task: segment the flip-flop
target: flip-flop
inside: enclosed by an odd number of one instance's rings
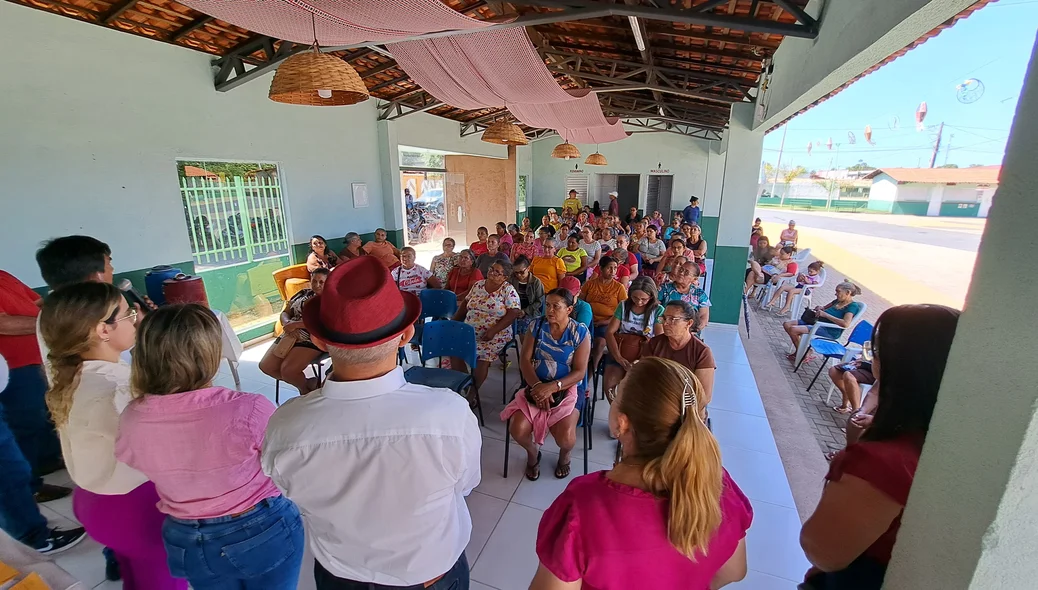
[[[836,406],[831,408],[833,410],[838,413],[843,414],[850,414],[854,412],[853,408],[848,408],[845,406]]]
[[[525,474],[526,478],[531,481],[535,481],[539,479],[540,475],[539,465],[541,460],[542,455],[541,451],[538,451],[536,463],[532,465],[527,464]],[[534,476],[531,476],[532,469],[535,474]]]
[[[554,474],[557,479],[563,479],[567,477],[570,473],[570,461],[564,464],[558,463],[555,470]]]

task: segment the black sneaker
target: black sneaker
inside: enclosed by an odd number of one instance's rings
[[[52,529],[47,539],[40,545],[35,548],[40,554],[47,555],[53,555],[64,551],[73,547],[85,539],[87,535],[85,530],[81,527],[67,530]]]
[[[66,497],[72,493],[72,489],[67,487],[48,484],[41,484],[39,488],[34,494],[34,498],[37,503],[45,503]]]
[[[121,573],[119,564],[115,557],[114,553],[110,548],[106,548],[102,551],[106,561],[105,574],[106,580],[111,581],[121,581]]]

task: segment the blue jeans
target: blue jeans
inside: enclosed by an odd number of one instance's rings
[[[32,471],[7,423],[3,406],[0,404],[0,475],[0,527],[14,538],[30,546],[39,547],[49,535],[48,521],[42,515],[33,497],[32,484],[33,479]]]
[[[31,365],[10,370],[10,383],[0,394],[0,403],[10,430],[35,476],[32,480],[33,491],[37,490],[43,481],[39,475],[42,467],[60,460],[61,456],[60,442],[45,402],[45,396],[48,386],[42,365]]]
[[[39,478],[33,478],[33,470],[22,449],[17,434],[26,432],[26,417],[21,410],[24,405],[21,398],[28,393],[33,393],[34,376],[42,378],[39,365],[10,370],[10,385],[0,393],[0,475],[0,527],[14,538],[30,546],[39,547],[49,536],[49,528],[33,497],[33,491],[38,485]]]
[[[170,571],[174,577],[186,578],[195,590],[294,590],[298,583],[305,542],[302,519],[296,506],[289,499],[279,496],[261,501],[251,510],[241,515],[195,520],[167,517],[162,532]]]
[[[348,580],[336,577],[325,569],[319,562],[315,561],[314,573],[317,590],[432,590],[469,590],[470,584],[470,575],[468,563],[464,551],[461,556],[451,569],[433,584],[426,586],[422,584],[411,586],[392,586]]]

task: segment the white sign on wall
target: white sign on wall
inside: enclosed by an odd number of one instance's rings
[[[369,206],[369,201],[366,183],[352,183],[352,190],[353,204],[354,208],[365,208]]]

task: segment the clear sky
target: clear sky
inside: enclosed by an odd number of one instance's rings
[[[862,160],[872,166],[903,167],[928,167],[939,123],[945,122],[942,145],[935,165],[955,164],[963,168],[971,164],[1001,164],[1022,83],[1038,30],[1038,0],[1000,0],[983,8],[817,106],[789,121],[781,163],[783,169],[800,165],[810,171],[851,166]],[[966,105],[958,100],[956,86],[971,77],[981,81],[985,89],[980,99]],[[784,128],[780,127],[765,137],[763,161],[774,165],[778,157]],[[915,114],[920,102],[926,101],[925,131],[916,131]],[[869,124],[875,146],[866,143],[863,130]],[[831,151],[825,146],[831,137],[834,146]],[[852,145],[847,132],[853,132],[856,140]],[[808,155],[807,143],[814,143]]]

